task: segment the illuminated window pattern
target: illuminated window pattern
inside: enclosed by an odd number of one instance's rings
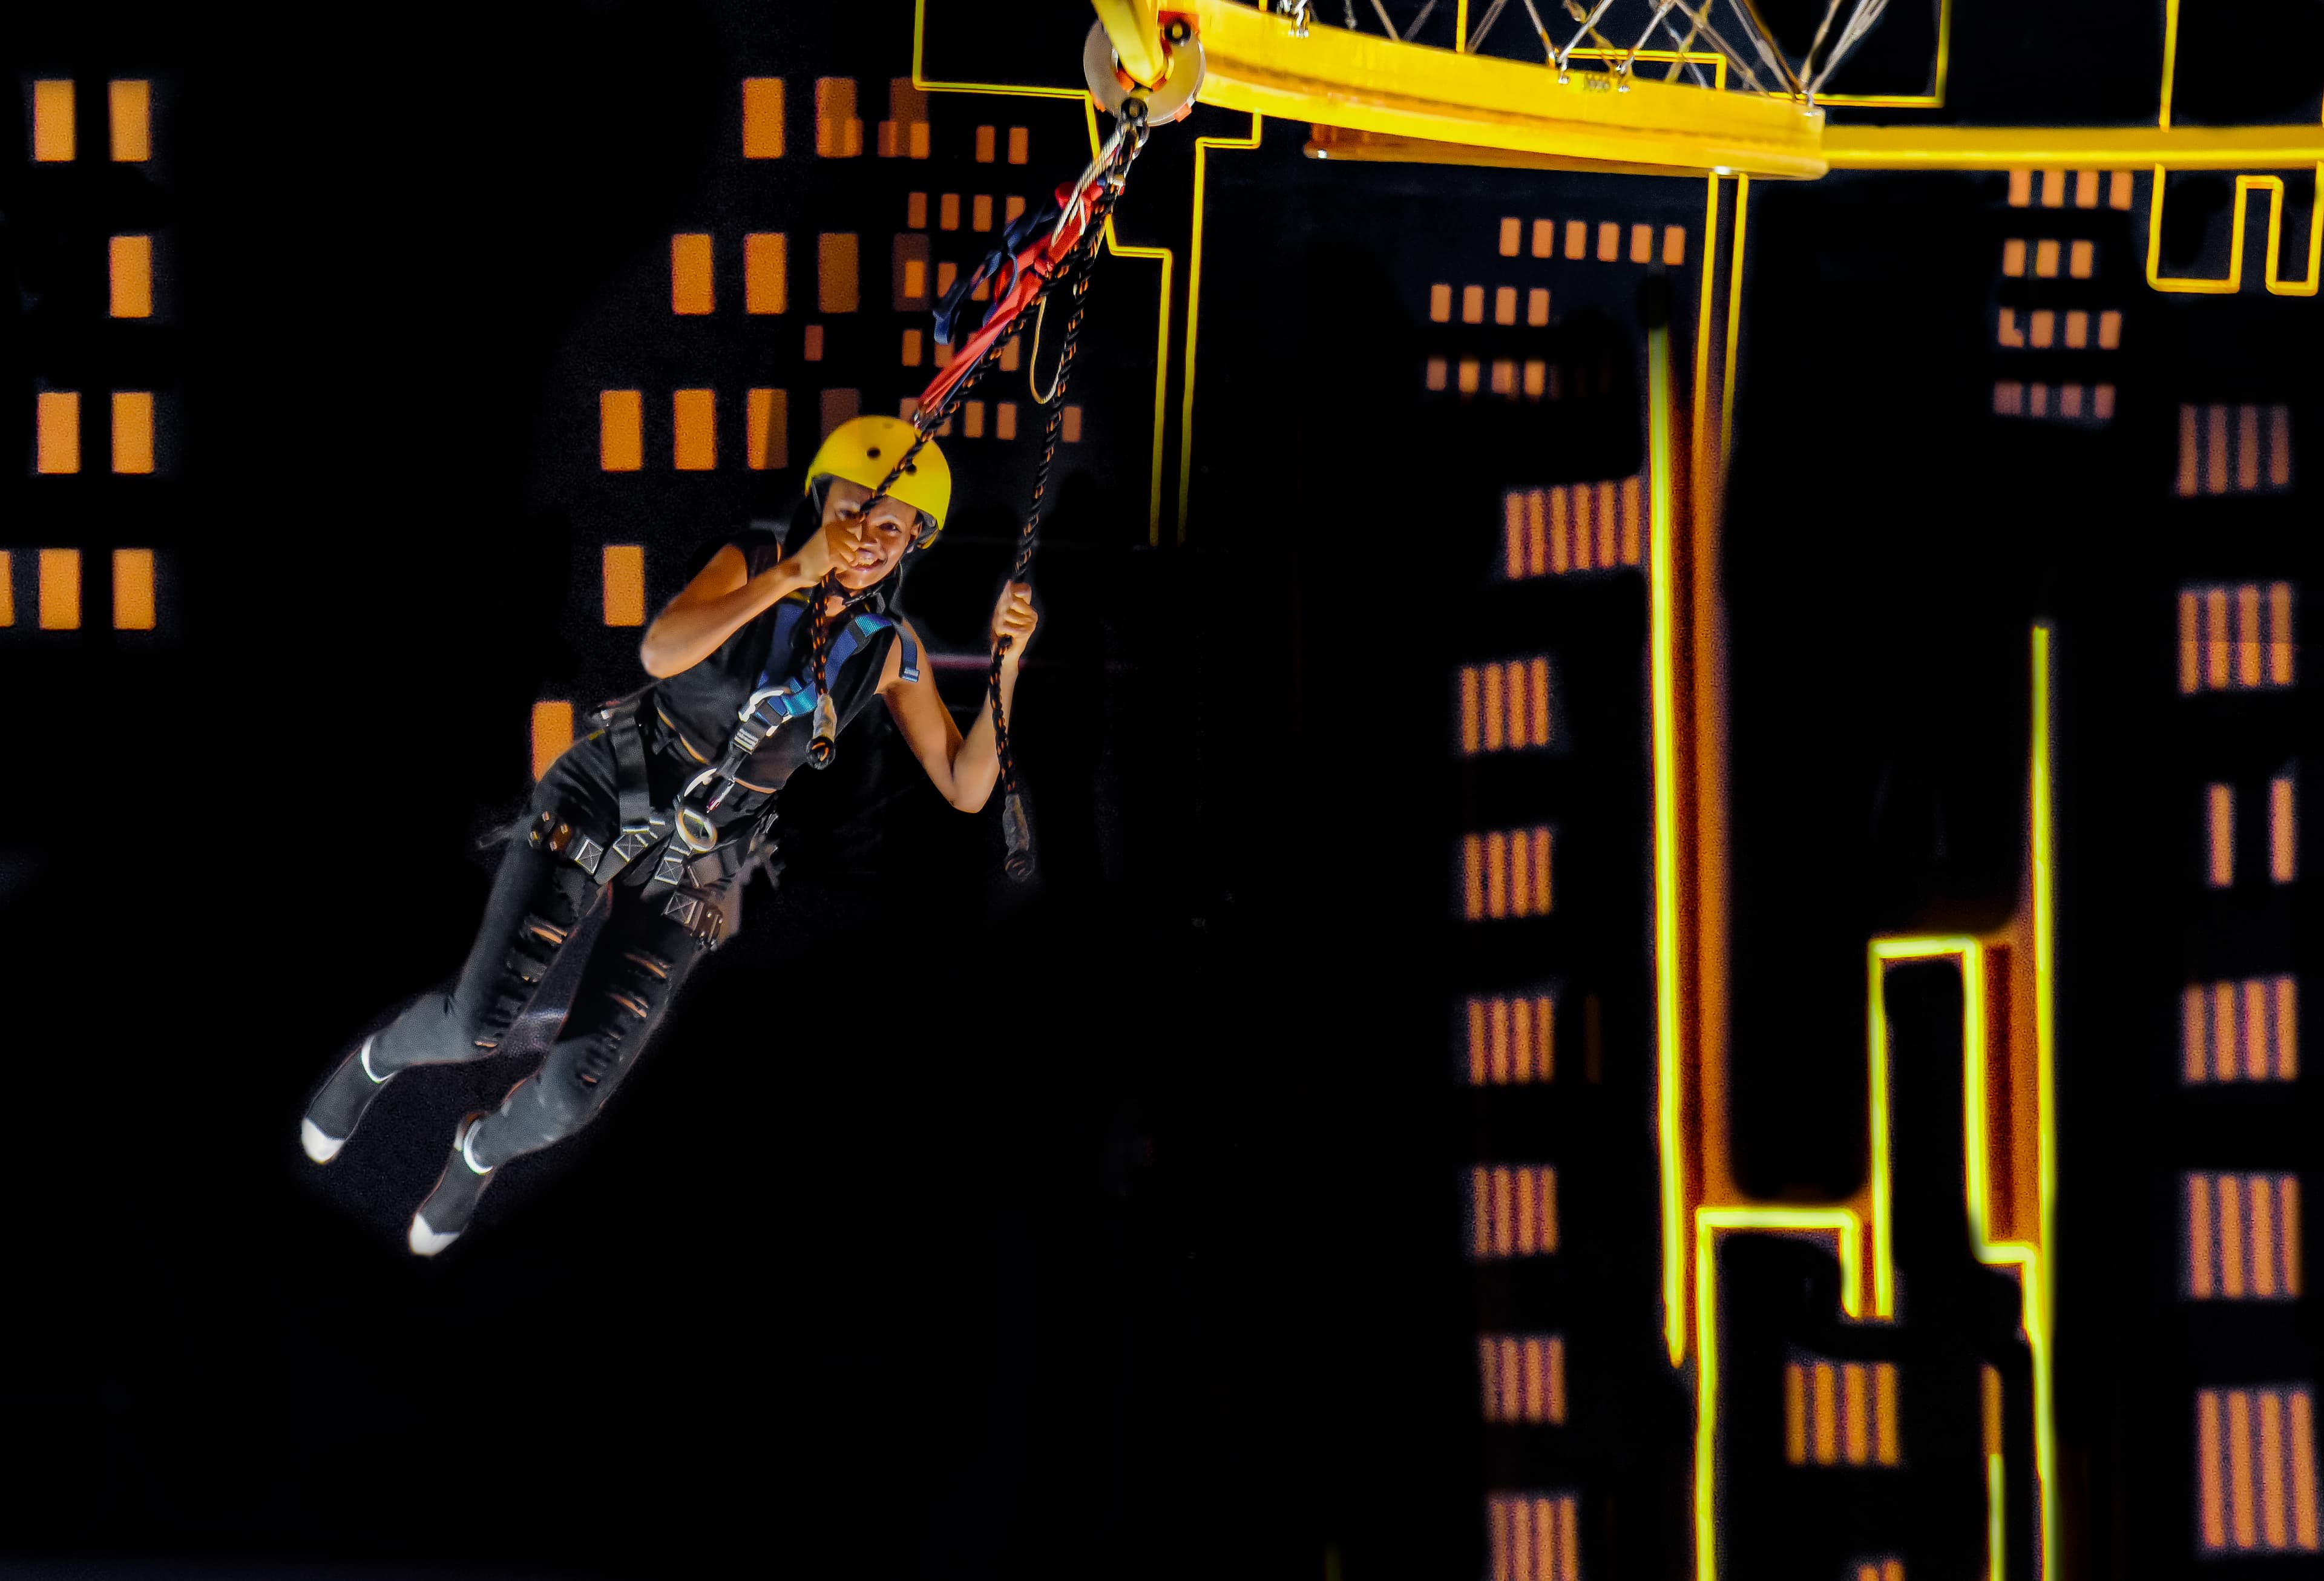
[[[2004,241],[2002,273],[2009,278],[2059,278],[2062,263],[2065,274],[2073,279],[2090,279],[2094,274],[2095,244],[2089,239],[2012,238]]]
[[[1545,747],[1551,742],[1549,663],[1545,656],[1462,667],[1459,678],[1461,752],[1465,755]]]
[[[155,556],[149,549],[116,549],[112,555],[114,585],[113,624],[115,630],[152,630],[155,625]]]
[[[2115,413],[2117,389],[2110,383],[2089,386],[2079,384],[2055,384],[2002,380],[1994,384],[1993,409],[1996,415],[2034,418],[2101,425],[2111,421]]]
[[[744,236],[744,284],[745,311],[750,314],[782,314],[788,307],[787,238],[785,233],[752,233]]]
[[[78,392],[42,391],[35,397],[35,470],[42,475],[70,475],[80,471],[80,397]]]
[[[1895,1466],[1900,1463],[1897,1367],[1892,1363],[1844,1363],[1815,1359],[1787,1363],[1784,1381],[1786,1460],[1793,1465]]]
[[[862,124],[857,111],[857,84],[853,79],[821,78],[816,81],[816,152],[819,158],[859,157],[862,152]]]
[[[917,160],[927,160],[932,150],[927,93],[915,86],[910,78],[890,79],[889,94],[890,117],[879,123],[876,134],[877,154],[882,158],[907,157]]]
[[[1901,1558],[1889,1558],[1857,1561],[1852,1573],[1852,1581],[1904,1581],[1904,1568]]]
[[[1552,1254],[1557,1250],[1557,1199],[1555,1169],[1544,1165],[1477,1165],[1471,1170],[1470,1186],[1471,1254],[1480,1261]]]
[[[1649,224],[1575,219],[1533,218],[1510,216],[1499,219],[1496,251],[1503,257],[1519,256],[1530,236],[1530,255],[1536,258],[1563,257],[1569,259],[1647,264],[1658,261],[1671,268],[1684,264],[1686,251],[1686,231],[1683,226],[1662,227],[1657,248],[1656,227]]]
[[[2015,308],[1998,309],[1997,340],[2003,348],[2050,348],[2116,350],[2121,347],[2122,313],[2110,309],[2095,314],[2082,310],[2058,310],[2044,308],[2029,311],[2021,322]]]
[[[112,468],[118,475],[148,475],[155,472],[155,399],[152,392],[119,391],[113,393]]]
[[[1495,1423],[1562,1424],[1566,1420],[1567,1406],[1563,1338],[1554,1335],[1484,1334],[1479,1336],[1483,1419]]]
[[[2179,410],[2179,459],[2175,489],[2180,497],[2282,490],[2291,486],[2291,447],[2289,410],[2285,405],[2181,405]]]
[[[1645,532],[1644,476],[1510,491],[1504,495],[1504,575],[1510,579],[1638,567]]]
[[[1470,1081],[1476,1086],[1552,1081],[1554,1067],[1554,998],[1544,994],[1517,996],[1470,997],[1466,1005]]]
[[[715,298],[712,238],[707,233],[679,233],[671,237],[672,312],[678,315],[706,315],[715,310]]]
[[[1577,1499],[1574,1494],[1494,1493],[1488,1498],[1489,1581],[1580,1581]]]
[[[757,388],[746,392],[746,466],[754,470],[779,469],[788,466],[788,392],[780,389]]]
[[[1547,915],[1552,909],[1551,830],[1546,824],[1526,829],[1499,830],[1464,836],[1462,849],[1464,915],[1469,921]]]
[[[2290,1299],[2301,1293],[2300,1193],[2298,1178],[2291,1174],[2192,1173],[2183,1177],[2185,1270],[2183,1293],[2196,1299]]]
[[[2182,991],[2182,1076],[2187,1083],[2295,1079],[2297,1073],[2297,981],[2292,975],[2190,985]]]
[[[2200,1547],[2205,1553],[2319,1551],[2319,1530],[2311,1389],[2301,1385],[2267,1388],[2201,1390],[2196,1394]]]
[[[2233,690],[2290,687],[2293,682],[2292,585],[2280,581],[2182,587],[2179,595],[2180,664],[2178,688],[2183,696],[2208,690]]]
[[[2022,168],[2008,171],[2008,204],[2018,208],[2032,206],[2038,198],[2040,207],[2056,208],[2067,206],[2070,193],[2072,207],[2088,210],[2100,206],[2102,190],[2106,206],[2116,210],[2129,210],[2133,199],[2133,172],[2123,169],[2108,171],[2095,170],[2036,170]]]

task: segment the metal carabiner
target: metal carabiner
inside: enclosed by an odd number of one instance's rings
[[[717,830],[705,812],[690,804],[699,788],[718,774],[715,767],[703,769],[682,790],[672,812],[677,837],[696,854],[706,853],[716,846],[718,839]]]

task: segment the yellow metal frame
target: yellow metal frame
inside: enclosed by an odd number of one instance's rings
[[[1822,174],[1823,111],[1793,99],[1714,91],[1635,78],[1620,85],[1606,71],[1560,72],[1548,66],[1414,44],[1309,21],[1304,34],[1294,32],[1292,20],[1234,0],[1190,0],[1206,61],[1201,102],[1284,118],[1323,123],[1388,136],[1556,156],[1629,170],[1649,165],[1678,171],[1744,171],[1769,177],[1810,178]]]

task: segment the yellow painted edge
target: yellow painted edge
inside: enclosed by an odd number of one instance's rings
[[[2033,628],[2031,817],[2037,1073],[2038,1229],[2042,1254],[2024,1275],[2038,1327],[2028,1325],[2032,1354],[2043,1577],[2059,1576],[2057,1490],[2051,1346],[2053,1332],[2055,1140],[2054,1090],[2054,979],[2053,810],[2052,803],[2051,627],[2039,624]]]

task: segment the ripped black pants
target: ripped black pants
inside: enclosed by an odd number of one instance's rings
[[[496,1111],[480,1123],[469,1143],[474,1161],[489,1169],[570,1136],[594,1117],[638,1059],[707,945],[687,923],[702,903],[716,907],[730,923],[742,879],[733,878],[714,889],[635,883],[654,865],[650,858],[602,887],[570,859],[530,837],[545,812],[607,845],[619,828],[613,754],[602,734],[574,743],[537,785],[527,825],[512,837],[500,864],[476,938],[450,991],[422,997],[374,1040],[368,1059],[379,1077],[417,1066],[472,1062],[508,1047],[540,998],[552,1019],[569,992],[570,1012],[539,1069],[512,1086]],[[679,769],[656,754],[649,761],[656,804],[668,806]]]

